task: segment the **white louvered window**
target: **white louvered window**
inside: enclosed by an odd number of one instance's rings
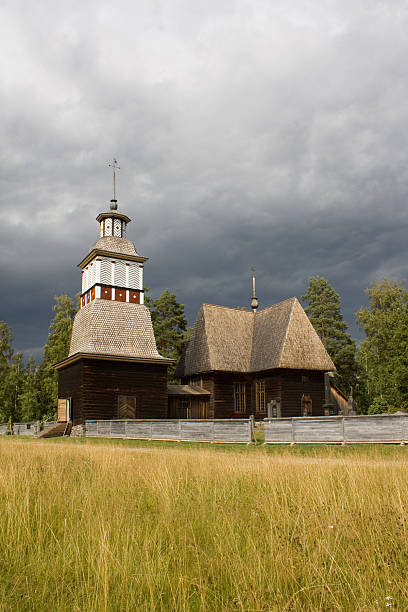
[[[106,218],[105,221],[104,226],[105,224],[105,236],[112,236],[112,219],[110,218]]]
[[[135,265],[130,265],[129,268],[129,287],[132,288],[136,289],[140,288],[139,285],[139,266]]]
[[[89,273],[90,271],[89,280],[89,287],[92,287],[95,281],[95,265],[92,264],[91,263]]]
[[[110,260],[104,259],[101,262],[101,266],[100,281],[102,284],[106,284],[110,285],[111,283],[111,269],[112,265]]]
[[[87,266],[84,270],[84,274],[83,278],[84,280],[83,284],[84,288],[83,290],[85,293],[89,287],[89,271]]]
[[[103,220],[100,224],[100,236],[103,237],[104,233],[104,224]]]
[[[116,261],[115,264],[115,278],[114,282],[115,286],[121,287],[125,287],[126,285],[126,266],[125,262],[121,261]]]
[[[114,228],[113,235],[116,237],[121,237],[122,233],[121,228],[122,223],[120,219],[114,219],[113,228]]]

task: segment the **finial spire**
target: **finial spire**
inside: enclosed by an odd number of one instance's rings
[[[251,308],[255,314],[259,304],[256,295],[256,284],[255,269],[252,265],[251,269],[252,273],[252,293]]]
[[[111,199],[111,203],[110,207],[113,211],[117,209],[116,188],[116,170],[120,170],[120,167],[116,158],[113,158],[113,159],[112,163],[108,163],[109,167],[113,168],[113,198]]]

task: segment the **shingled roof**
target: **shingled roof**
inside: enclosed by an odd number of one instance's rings
[[[105,236],[100,238],[99,238],[97,242],[92,245],[89,251],[90,253],[94,250],[100,250],[134,256],[138,255],[134,244],[130,241],[124,238],[117,237],[111,236]]]
[[[77,312],[73,326],[69,356],[70,357],[76,354],[109,355],[133,358],[150,359],[169,361],[161,356],[157,351],[149,309],[145,305],[96,299]]]
[[[330,371],[335,369],[334,365],[298,300],[294,297],[255,313],[248,311],[207,304],[203,305],[198,315],[188,343],[174,375],[181,377],[212,371],[243,372],[256,372],[278,368]]]

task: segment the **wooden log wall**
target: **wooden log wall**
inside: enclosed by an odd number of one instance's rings
[[[86,420],[85,425],[85,435],[91,437],[112,437],[157,440],[192,441],[226,443],[252,443],[252,424],[250,419],[224,419],[214,420],[192,419],[177,419],[137,420]]]
[[[59,371],[59,398],[65,398],[72,397],[73,425],[83,422],[87,419],[114,419],[118,417],[118,399],[120,395],[136,397],[136,418],[167,418],[167,365],[153,363],[127,362],[111,360],[102,360],[85,358]]]
[[[312,416],[320,416],[324,414],[323,406],[325,402],[324,372],[302,371],[293,371],[287,370],[282,372],[281,408],[282,412],[282,417],[295,417],[302,416],[301,411],[301,399],[303,394],[311,396],[312,401]]]
[[[408,442],[408,415],[396,415],[385,415],[316,417],[264,419],[265,443],[366,443],[375,442],[384,443],[389,442],[404,443]]]
[[[258,418],[265,418],[268,412],[256,413],[256,381],[262,379],[265,383],[265,407],[272,400],[280,401],[281,405],[282,416],[287,417],[301,416],[301,401],[302,395],[309,395],[312,400],[312,414],[316,417],[324,414],[325,393],[324,372],[293,370],[272,370],[252,374],[217,372],[210,373],[198,379],[192,378],[186,378],[181,382],[200,385],[211,393],[208,416],[210,418],[237,418],[248,417],[253,414]],[[246,413],[235,413],[234,408],[234,400],[233,387],[234,383],[242,383],[246,385]]]
[[[65,399],[72,398],[72,411],[73,423],[75,424],[83,422],[84,417],[82,399],[82,392],[81,392],[83,380],[82,375],[82,362],[81,360],[63,369],[58,371],[58,399]]]

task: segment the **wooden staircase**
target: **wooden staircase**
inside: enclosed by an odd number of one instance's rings
[[[36,435],[37,438],[49,438],[56,437],[69,436],[71,432],[72,426],[72,422],[58,422],[54,424],[47,427]]]

